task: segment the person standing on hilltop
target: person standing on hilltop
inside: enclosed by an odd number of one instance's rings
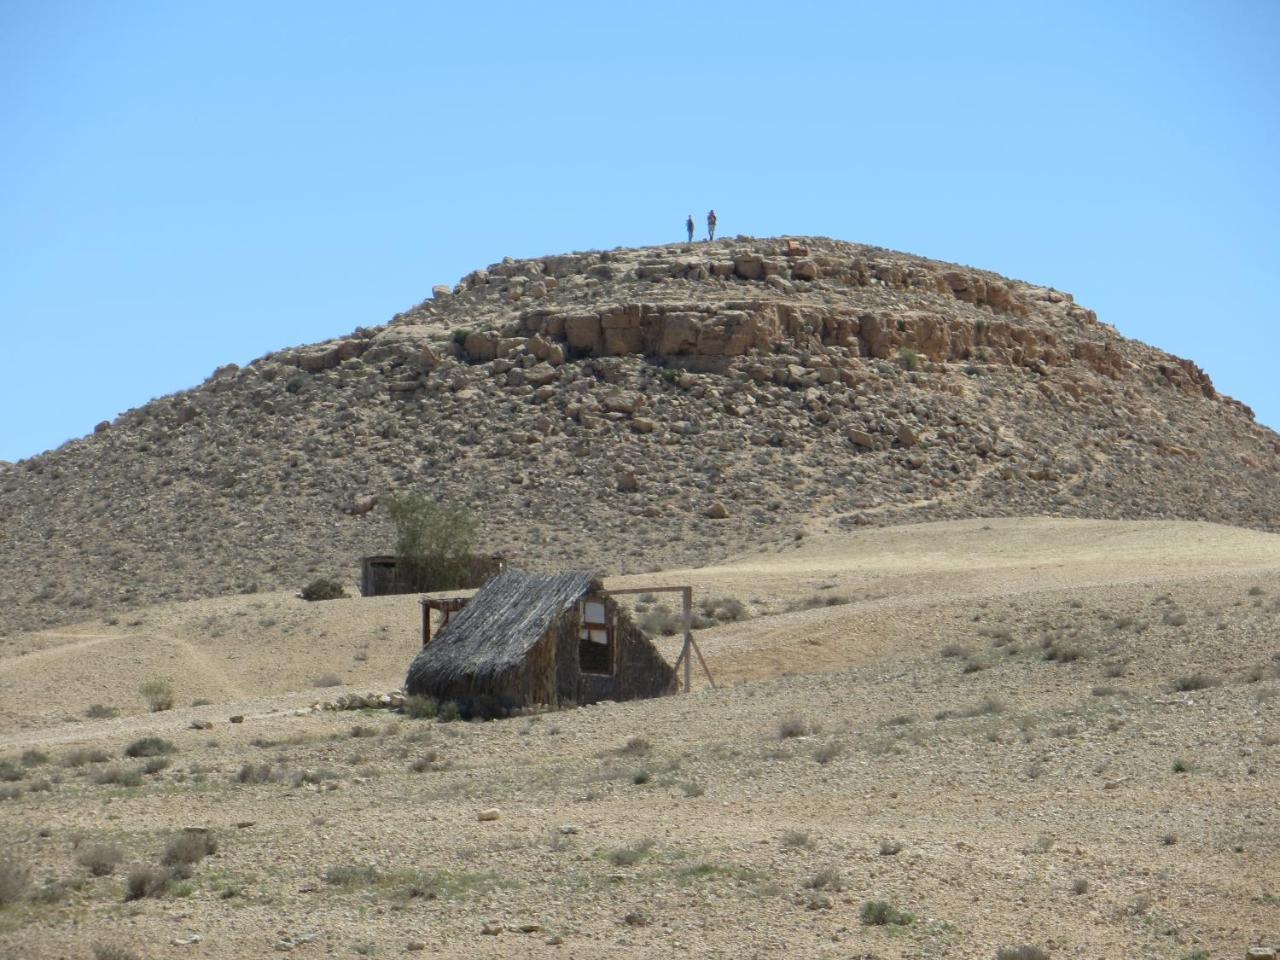
[[[707,215],[708,241],[713,241],[717,222],[717,218],[714,209],[711,209]]]
[[[687,217],[686,226],[688,238],[688,242],[692,242],[695,228],[694,222],[691,213]]]

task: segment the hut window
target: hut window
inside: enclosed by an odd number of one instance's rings
[[[612,654],[612,634],[605,604],[600,601],[587,600],[581,606],[581,617],[579,651],[579,667],[582,672],[608,675],[613,673]]]

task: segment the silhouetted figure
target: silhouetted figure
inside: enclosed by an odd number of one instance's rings
[[[707,216],[708,238],[709,241],[713,241],[717,222],[717,218],[714,209],[709,211]]]
[[[695,225],[691,214],[689,214],[687,218],[686,225],[688,240],[691,243],[694,235]]]

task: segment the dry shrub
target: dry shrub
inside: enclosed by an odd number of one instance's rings
[[[1218,686],[1221,682],[1218,678],[1202,673],[1196,673],[1188,675],[1179,676],[1172,681],[1171,685],[1173,692],[1189,692],[1212,688]]]
[[[111,758],[106,752],[99,749],[80,748],[70,752],[63,757],[62,763],[69,767],[80,767],[90,763],[102,763],[107,761]]]
[[[148,898],[157,898],[163,896],[173,878],[172,872],[167,869],[151,865],[145,865],[130,871],[126,880],[125,902]]]
[[[187,867],[216,852],[217,848],[216,840],[209,830],[202,828],[186,828],[168,843],[160,861],[165,865],[172,867]]]
[[[125,751],[125,755],[132,758],[155,757],[175,753],[177,749],[173,743],[161,738],[152,736],[139,739],[130,744]]]
[[[155,712],[162,712],[172,709],[174,702],[174,695],[171,683],[166,680],[158,678],[152,678],[141,685],[140,692],[150,711]]]
[[[0,857],[0,908],[8,906],[18,902],[26,893],[30,885],[31,871],[29,866],[11,857]]]
[[[124,852],[117,847],[107,844],[96,844],[78,852],[77,859],[78,863],[92,875],[98,877],[111,875],[124,859]]]
[[[345,598],[347,595],[343,585],[339,580],[331,578],[317,578],[305,586],[300,593],[302,599],[308,601],[318,601]]]
[[[833,867],[826,867],[816,873],[805,882],[804,886],[808,889],[816,890],[825,889],[837,891],[843,890],[842,879],[838,870]]]
[[[94,771],[93,780],[98,785],[113,785],[125,787],[139,787],[142,783],[142,774],[139,769],[120,766],[114,766]]]
[[[650,838],[646,838],[630,846],[613,850],[606,855],[608,862],[615,866],[633,866],[645,857],[655,845],[655,841]]]
[[[270,764],[266,763],[255,764],[251,763],[244,763],[237,774],[236,781],[242,784],[258,784],[268,782],[272,779],[272,769]]]
[[[778,726],[779,739],[794,738],[804,736],[810,733],[810,726],[806,720],[798,716],[793,715],[782,719]]]
[[[110,719],[118,716],[119,712],[117,708],[100,704],[93,704],[85,710],[85,716],[90,719]]]
[[[1015,947],[1001,948],[997,950],[996,960],[1049,960],[1049,954],[1039,947],[1031,945],[1022,945]]]

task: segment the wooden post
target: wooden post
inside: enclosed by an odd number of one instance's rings
[[[692,587],[684,587],[682,591],[683,607],[684,642],[682,654],[684,661],[684,689],[685,693],[691,692],[691,658],[689,654],[692,643],[691,625],[692,621]]]

